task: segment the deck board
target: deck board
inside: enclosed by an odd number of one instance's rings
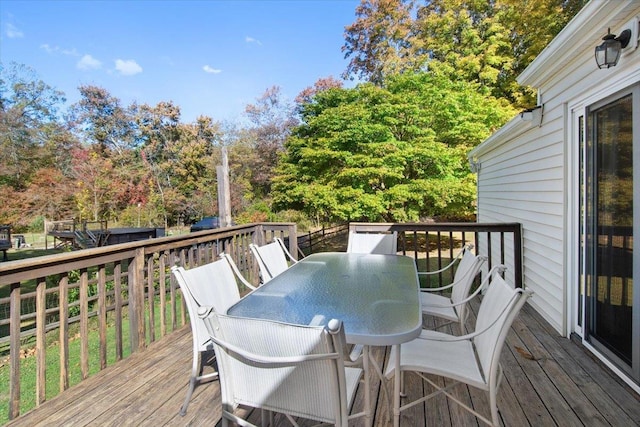
[[[498,396],[498,405],[503,424],[507,426],[623,425],[627,426],[640,425],[640,397],[578,343],[560,336],[528,305],[515,322],[505,344],[502,357],[505,374]],[[147,349],[109,367],[9,423],[8,426],[128,426],[195,426],[220,424],[220,385],[215,380],[196,387],[186,416],[177,414],[185,396],[191,364],[191,332],[187,326],[167,336]],[[484,425],[451,402],[440,396],[402,414],[402,427],[432,426]],[[392,413],[376,376],[372,374],[372,391],[376,405],[374,427],[389,426]],[[488,415],[488,398],[484,392],[457,386],[454,391],[482,413]],[[408,375],[404,383],[411,399],[432,389],[415,375]],[[388,360],[390,349],[375,349],[374,353],[381,366]],[[363,407],[364,392],[360,386],[353,408],[357,411]],[[251,411],[249,417],[256,422],[260,419],[259,411]],[[282,417],[276,417],[277,425],[287,426]],[[351,422],[350,426],[363,426],[362,419]],[[391,392],[394,385],[390,382],[387,386]]]

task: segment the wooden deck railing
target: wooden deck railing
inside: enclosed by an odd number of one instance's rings
[[[488,257],[488,262],[483,271],[488,271],[493,265],[502,264],[506,266],[505,278],[516,287],[522,287],[523,278],[522,269],[522,234],[521,223],[498,223],[494,224],[484,223],[349,223],[349,231],[362,232],[373,232],[394,231],[398,233],[398,252],[413,257],[417,263],[419,271],[425,271],[439,269],[447,265],[465,244],[470,243],[474,245],[476,254],[481,254]],[[453,270],[439,275],[438,286],[451,282]]]
[[[257,270],[248,254],[249,243],[263,244],[278,236],[288,240],[291,253],[297,253],[296,239],[287,238],[296,235],[296,224],[280,223],[261,223],[102,247],[0,264],[0,287],[9,288],[9,296],[0,299],[0,347],[3,359],[9,355],[9,420],[21,413],[21,402],[28,393],[34,393],[36,406],[74,383],[85,379],[92,373],[139,350],[186,323],[186,316],[176,284],[168,271],[176,263],[189,267],[212,261],[223,251],[231,254],[249,279],[257,283]],[[35,355],[35,382],[27,381],[21,373],[21,357],[23,353]],[[56,375],[60,378],[58,390],[46,390],[46,376]],[[52,361],[59,359],[59,369],[51,369]],[[22,385],[28,383],[31,390],[23,390]],[[58,346],[46,346],[53,341],[58,341]],[[79,353],[78,363],[72,350]],[[79,350],[72,346],[79,341]]]
[[[169,273],[171,265],[178,264],[191,267],[215,260],[220,252],[224,251],[232,256],[247,279],[257,285],[258,269],[249,253],[249,243],[265,244],[277,236],[288,242],[290,253],[298,254],[298,238],[295,223],[259,223],[96,248],[0,264],[0,288],[9,288],[8,296],[0,299],[0,357],[8,356],[9,378],[8,418],[12,419],[31,407],[24,403],[26,396],[31,395],[36,406],[74,384],[156,341],[186,324],[187,318],[177,285]],[[465,243],[474,243],[477,252],[490,257],[489,267],[499,262],[508,266],[507,279],[521,287],[521,229],[519,224],[389,224],[351,223],[349,229],[359,231],[395,230],[399,236],[398,251],[415,258],[420,269],[431,269],[446,265]],[[35,361],[35,381],[30,381],[21,374],[21,354],[33,354]],[[52,390],[46,388],[46,376],[59,378],[59,385]],[[347,228],[339,227],[330,233],[335,238],[338,231],[346,237]],[[440,282],[451,280],[445,275],[441,275]]]

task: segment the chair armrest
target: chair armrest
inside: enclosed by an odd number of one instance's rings
[[[474,292],[462,300],[457,303],[447,304],[428,304],[425,306],[432,307],[437,307],[444,308],[455,307],[463,305],[470,301],[474,298],[486,287],[489,282],[490,278],[495,274],[504,272],[507,268],[501,264],[500,265],[494,266],[489,272],[485,278]]]
[[[277,241],[280,246],[290,261],[294,264],[298,262],[299,261],[295,259],[288,250],[286,246],[282,240],[278,237],[277,237],[273,240]]]
[[[505,305],[505,306],[499,315],[495,317],[494,321],[481,330],[461,336],[456,336],[427,330],[423,330],[417,339],[436,341],[459,341],[470,340],[484,333],[499,321],[503,314],[510,309],[511,303]],[[526,294],[528,298],[532,293],[532,292],[521,288],[511,297],[511,301],[522,297],[522,294]]]
[[[418,274],[421,275],[431,275],[440,273],[445,271],[449,269],[453,266],[455,262],[459,260],[465,252],[466,251],[473,249],[474,245],[470,243],[466,245],[465,245],[462,249],[450,263],[446,266],[438,270],[432,271],[419,272]]]
[[[431,288],[421,288],[420,291],[423,292],[440,292],[451,288],[458,282],[453,282],[448,285],[442,286],[443,287]],[[418,275],[424,275],[429,273],[423,273],[419,272]]]
[[[357,344],[352,347],[351,351],[347,357],[349,358],[345,361],[345,365],[347,366],[359,364],[362,356],[363,349],[363,345],[359,344]]]
[[[237,266],[230,257],[230,255],[225,253],[226,252],[221,252],[219,255],[220,257],[225,259],[229,261],[229,263],[237,278],[238,279],[240,280],[243,285],[252,290],[256,290],[256,287],[249,283],[244,277],[238,269]]]

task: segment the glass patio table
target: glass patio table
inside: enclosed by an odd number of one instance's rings
[[[325,324],[333,318],[343,321],[347,342],[363,345],[363,360],[365,372],[369,372],[369,346],[394,346],[393,351],[397,352],[395,360],[399,363],[400,344],[411,340],[419,336],[422,328],[422,319],[419,295],[419,285],[416,265],[413,259],[407,256],[347,253],[316,253],[305,258],[268,282],[250,293],[229,309],[228,314],[236,316],[267,319],[297,324]],[[371,403],[369,375],[365,375],[365,412],[367,425],[371,425]],[[394,375],[394,399],[399,399],[400,375]],[[399,372],[398,365],[395,372]]]

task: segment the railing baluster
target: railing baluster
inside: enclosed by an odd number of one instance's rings
[[[19,415],[20,411],[20,394],[21,390],[20,375],[20,341],[21,323],[20,319],[21,315],[21,292],[20,283],[11,283],[10,300],[10,323],[9,327],[10,331],[10,399],[9,418],[13,419]]]
[[[106,303],[106,266],[103,264],[98,267],[98,281],[97,285],[98,299],[98,309],[99,331],[99,347],[100,369],[106,368],[107,364],[107,326]]]
[[[60,353],[60,363],[59,386],[60,393],[69,387],[69,325],[68,280],[68,273],[63,273],[60,278],[58,285],[59,289],[59,312],[60,324],[59,331]]]
[[[88,337],[89,333],[88,324],[88,272],[86,268],[83,268],[80,273],[80,285],[79,289],[80,297],[80,330],[81,352],[81,358],[80,362],[81,368],[81,375],[83,380],[89,377],[89,352]]]
[[[114,285],[115,307],[115,334],[116,360],[121,360],[123,357],[123,336],[122,313],[122,308],[123,304],[122,299],[122,266],[121,262],[116,262],[114,266]]]
[[[37,371],[36,376],[36,406],[38,406],[46,400],[46,312],[46,278],[39,278],[36,291],[36,367]]]

